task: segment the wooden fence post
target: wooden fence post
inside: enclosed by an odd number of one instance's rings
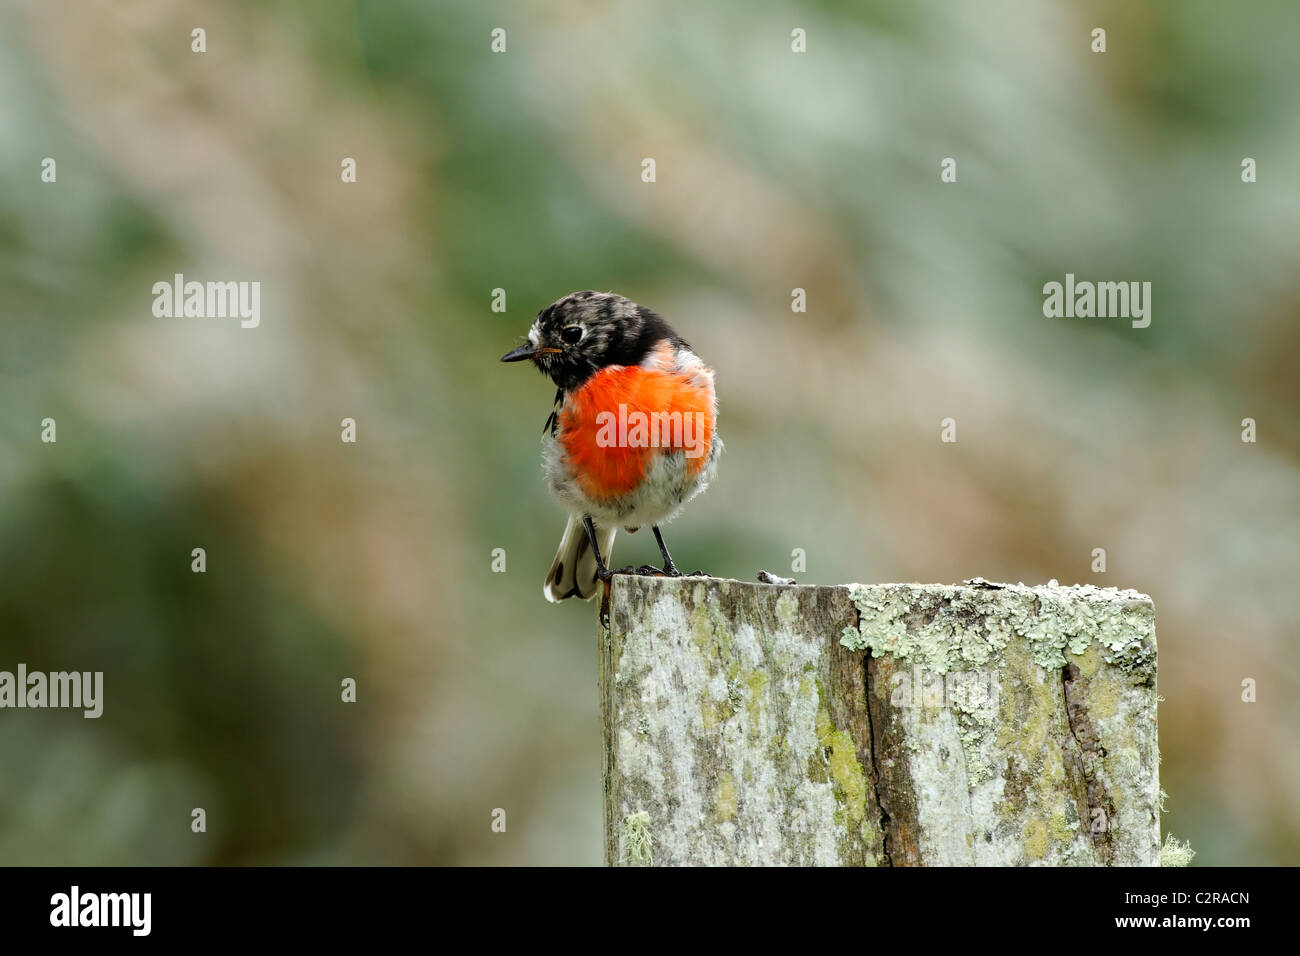
[[[615,577],[605,626],[600,627],[606,862],[615,865],[1159,865],[1160,847],[1155,634],[1153,602],[1137,592],[1081,587],[998,585],[976,579],[963,585],[786,586],[715,579]]]

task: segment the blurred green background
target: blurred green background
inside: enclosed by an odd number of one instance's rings
[[[1296,652],[1300,524],[1300,189],[1300,9],[1293,3],[711,3],[193,2],[145,0],[128,4],[6,3],[0,21],[0,668],[104,670],[105,716],[63,711],[0,711],[0,863],[598,863],[602,858],[594,606],[545,604],[540,589],[565,520],[542,483],[537,445],[553,389],[530,370],[497,364],[543,306],[574,289],[616,290],[663,313],[717,370],[725,453],[716,485],[665,533],[680,564],[749,580],[760,567],[788,574],[792,548],[808,552],[800,582],[1018,580],[1136,587],[1157,603],[1166,830],[1192,842],[1198,865],[1300,862],[1300,672]],[[154,318],[151,285],[174,275],[262,282],[262,326],[246,331],[235,320]],[[1043,318],[1041,286],[1064,276],[1153,282],[1153,322]],[[656,557],[649,535],[619,538],[618,564]],[[190,808],[207,809],[208,833],[190,834]],[[939,161],[957,158],[958,183],[940,183]],[[957,419],[958,443],[939,442],[940,419]],[[358,420],[358,444],[340,442],[341,418]],[[190,573],[191,548],[207,548],[207,574]],[[358,703],[338,701],[345,676],[358,679]],[[357,159],[358,183],[340,182],[341,158]],[[1089,52],[1094,26],[1107,29],[1108,53]],[[1241,183],[1244,156],[1258,160],[1259,183]],[[1241,443],[1242,418],[1258,421],[1259,443]],[[1242,679],[1259,681],[1259,702],[1240,702]],[[790,312],[792,288],[807,289],[808,313]],[[507,53],[489,52],[492,28],[507,30]],[[58,443],[40,443],[44,417],[57,419]],[[808,53],[790,52],[792,28],[806,29]],[[39,181],[45,156],[57,159],[57,184]],[[641,183],[642,158],[656,158],[658,182]],[[207,30],[207,53],[190,52],[192,28]],[[490,311],[492,289],[506,289],[507,312]],[[507,573],[492,573],[492,549],[506,549]],[[1108,553],[1107,574],[1089,569],[1096,547]],[[496,807],[508,811],[507,833],[490,830]]]

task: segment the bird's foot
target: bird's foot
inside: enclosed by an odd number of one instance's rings
[[[634,575],[640,573],[639,569],[629,565],[618,568],[598,570],[596,575],[598,580],[609,583],[615,575]]]
[[[712,575],[702,570],[696,570],[687,572],[683,572],[675,567],[663,569],[648,568],[657,576],[677,578],[684,577],[712,577]]]
[[[600,571],[597,572],[597,579],[608,584],[615,575],[629,575],[651,577],[710,577],[709,573],[699,570],[683,573],[674,566],[666,568],[660,568],[650,565],[635,567],[628,565],[616,569]]]

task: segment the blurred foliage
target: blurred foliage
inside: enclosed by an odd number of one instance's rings
[[[1285,2],[784,4],[359,2],[191,4],[153,0],[125,5],[16,4],[0,15],[0,668],[104,670],[105,715],[7,710],[0,717],[0,863],[594,863],[600,860],[600,764],[593,607],[545,605],[539,589],[564,521],[541,483],[537,442],[552,392],[535,374],[495,364],[544,305],[577,288],[614,289],[662,312],[717,369],[727,450],[717,486],[666,532],[680,562],[743,579],[807,550],[807,581],[1001,579],[1134,586],[1157,601],[1166,828],[1191,841],[1199,864],[1294,864],[1300,857],[1300,671],[1294,651],[1300,515],[1298,115],[1300,8]],[[150,287],[174,275],[263,282],[263,324],[153,318]],[[1064,276],[1153,282],[1153,324],[1042,317],[1041,286]],[[653,540],[639,534],[616,545],[632,564],[654,557]],[[958,444],[939,444],[940,419],[958,418]],[[943,156],[958,158],[958,184],[938,182]],[[1089,53],[1089,30],[1107,28],[1109,52]],[[338,441],[343,416],[358,420],[358,445]],[[38,181],[42,157],[58,159],[58,184]],[[1259,183],[1240,183],[1241,157],[1259,161]],[[189,833],[191,808],[208,810],[208,834]],[[1238,440],[1245,416],[1260,422],[1257,446]],[[341,157],[357,158],[359,182],[340,183]],[[43,417],[58,419],[58,444],[38,441]],[[793,287],[808,289],[809,313],[790,313]],[[191,548],[207,548],[207,574],[189,572]],[[1260,681],[1259,703],[1240,703],[1244,677]],[[344,676],[358,679],[358,703],[339,703]],[[640,183],[642,157],[657,158],[658,183]],[[808,30],[808,53],[790,53],[792,27]],[[507,29],[508,53],[489,53],[489,32]],[[1109,572],[1090,573],[1092,548],[1107,548]],[[208,53],[190,53],[192,27],[206,28]],[[491,573],[491,549],[506,549],[508,573]],[[507,834],[490,832],[495,807],[508,810]],[[508,312],[489,311],[495,287],[507,289]]]

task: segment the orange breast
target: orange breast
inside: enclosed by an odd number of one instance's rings
[[[629,493],[639,485],[656,456],[673,450],[687,452],[686,465],[689,474],[698,473],[705,465],[714,438],[713,389],[690,372],[618,366],[597,371],[580,389],[570,394],[558,417],[558,440],[562,443],[571,472],[587,497],[599,500]]]

